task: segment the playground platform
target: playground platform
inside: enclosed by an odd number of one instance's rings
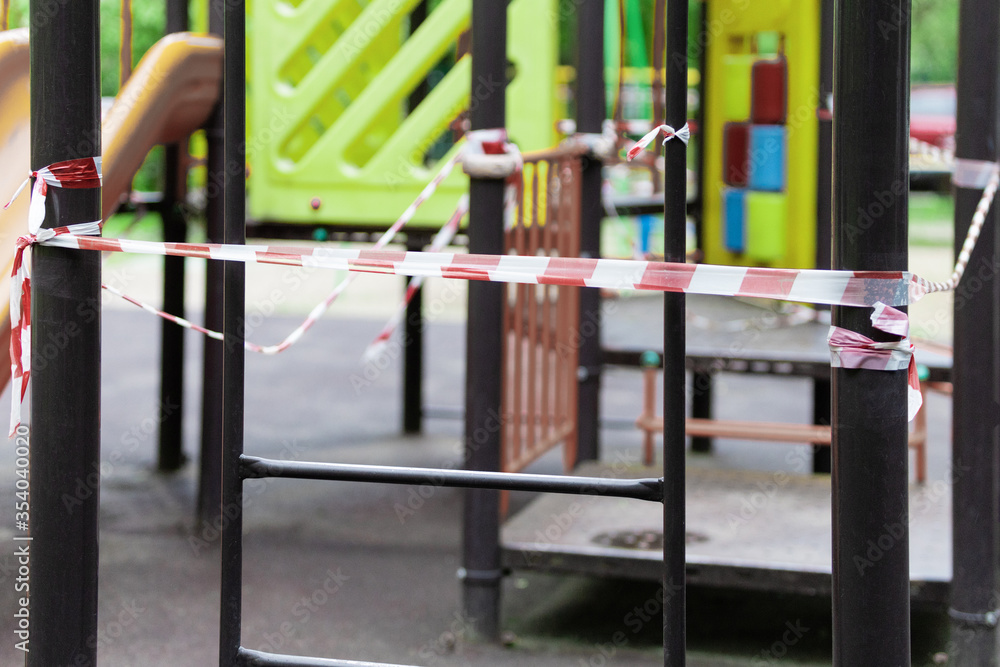
[[[505,646],[473,643],[460,611],[461,491],[441,488],[424,498],[413,487],[271,480],[248,483],[246,490],[243,642],[249,648],[416,665],[532,665],[559,667],[601,664],[647,666],[662,664],[658,620],[642,621],[644,610],[656,601],[658,585],[631,572],[555,574],[517,569],[505,580],[503,598]],[[102,667],[215,665],[217,651],[219,558],[217,530],[194,519],[197,471],[193,461],[173,477],[155,474],[155,423],[171,406],[157,405],[159,321],[127,305],[109,301],[105,310],[103,374],[99,663]],[[247,356],[247,453],[302,460],[445,467],[460,463],[462,426],[459,420],[428,419],[423,437],[399,437],[401,372],[398,362],[366,374],[360,356],[396,300],[367,292],[366,282],[358,280],[357,309],[321,320],[299,345],[276,357]],[[727,544],[747,558],[751,541],[780,560],[784,536],[790,535],[819,562],[830,535],[818,490],[825,483],[791,469],[810,449],[806,446],[719,441],[712,455],[689,455],[689,532],[727,535]],[[782,665],[830,664],[830,603],[818,583],[811,594],[694,585],[689,591],[689,661],[695,667],[751,665],[785,652]],[[433,405],[462,406],[465,330],[454,299],[438,283],[424,305],[444,304],[427,326],[426,396]],[[810,410],[809,379],[727,374],[716,386],[720,415],[748,418],[799,419]],[[602,441],[605,465],[638,459],[642,432],[624,425],[639,414],[642,376],[633,369],[610,369],[605,378]],[[949,516],[948,445],[950,403],[932,394],[926,408],[931,414],[927,499],[935,516]],[[20,664],[13,640],[13,612],[16,607],[13,525],[2,525],[0,540],[8,544],[0,553],[0,664]],[[201,337],[186,333],[185,450],[190,457],[197,452]],[[943,614],[914,610],[915,664],[928,664],[947,639]],[[778,482],[780,469],[789,475],[771,501],[743,526],[731,530],[727,516],[759,479]],[[608,324],[617,316],[658,329],[661,300],[654,296],[605,302]],[[265,343],[280,339],[298,320],[287,313],[263,320],[248,337]],[[13,507],[15,488],[13,452],[6,447],[0,467],[0,503]],[[144,286],[144,263],[106,266],[106,279]],[[312,287],[279,282],[286,296],[279,313],[312,301]],[[267,281],[251,277],[248,314],[265,310]],[[514,493],[507,539],[516,533],[520,512],[536,498]],[[729,495],[718,499],[701,480],[728,475],[733,479]],[[531,471],[560,473],[561,459],[555,451],[534,464]],[[950,544],[944,524],[935,542],[942,557]],[[782,643],[789,626],[802,632],[794,646]],[[705,541],[688,546],[693,556],[712,543]],[[630,509],[613,525],[623,531]],[[192,262],[192,280],[197,280],[200,262]],[[658,516],[657,505],[637,509]],[[386,277],[373,277],[383,291]]]

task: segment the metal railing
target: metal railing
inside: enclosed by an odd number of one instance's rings
[[[576,463],[577,384],[579,321],[579,288],[570,286],[509,284],[504,309],[504,382],[501,414],[503,421],[501,466],[505,472],[517,472],[551,449],[562,444],[564,465],[569,471]],[[579,257],[579,217],[581,160],[583,150],[562,150],[525,155],[524,179],[514,220],[506,233],[505,254],[553,257]]]

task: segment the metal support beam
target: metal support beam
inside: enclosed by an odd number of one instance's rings
[[[423,406],[423,368],[424,346],[423,340],[424,324],[422,304],[423,290],[418,288],[407,306],[404,321],[403,344],[403,433],[409,435],[420,434],[422,430]],[[419,251],[423,249],[427,238],[417,233],[407,235],[407,251]],[[408,278],[406,282],[407,287],[412,279]]]
[[[601,298],[599,290],[583,289],[580,294],[578,330],[581,334],[578,355],[579,377],[577,419],[577,460],[581,462],[599,459],[599,431],[601,368]],[[583,133],[601,133],[606,113],[604,73],[604,0],[581,0],[578,9],[578,46],[577,53],[576,102],[577,131]],[[594,154],[584,158],[581,179],[580,210],[580,257],[600,258],[600,229],[604,213],[602,202],[602,162]],[[583,331],[594,333],[583,337]]]
[[[833,665],[910,666],[910,616],[908,524],[907,373],[835,368],[832,375],[833,411]],[[907,269],[908,147],[910,0],[877,3],[870,0],[840,0],[836,5],[835,68],[833,269],[891,271]],[[871,328],[869,308],[834,307],[834,324],[878,340],[894,339]]]
[[[159,414],[159,445],[158,468],[162,473],[179,470],[185,462],[183,448],[184,329],[164,319],[161,325],[161,376]],[[179,144],[165,146],[164,166],[165,170],[164,193],[161,208],[164,242],[186,242],[186,223],[181,208],[186,191],[185,184],[187,147]],[[164,257],[163,310],[184,318],[185,302],[185,257]],[[166,34],[188,30],[188,0],[168,0],[166,4]]]
[[[418,289],[407,306],[403,324],[403,419],[402,430],[405,435],[418,435],[422,432],[423,420],[423,361],[425,348],[423,342],[424,322],[422,305],[423,289]],[[412,35],[426,19],[428,14],[428,0],[421,0],[413,9],[410,15],[409,33]],[[411,114],[426,97],[430,89],[429,81],[426,77],[415,88],[408,101]],[[412,251],[421,251],[426,244],[426,239],[422,233],[407,233],[407,250]],[[407,278],[405,282],[407,286],[413,278]]]
[[[29,666],[96,664],[98,619],[98,519],[100,480],[100,338],[101,306],[99,253],[36,246],[32,250],[32,325],[30,481],[31,485],[30,539],[15,544],[30,553],[30,636],[24,663]],[[99,9],[97,0],[79,0],[61,5],[56,13],[42,3],[30,3],[31,115],[31,169],[36,170],[59,161],[101,154]],[[101,189],[48,188],[45,227],[55,227],[101,219]],[[63,503],[67,493],[74,497],[74,504]]]
[[[812,382],[813,386],[813,424],[826,426],[831,424],[831,379],[827,378],[814,378]],[[819,474],[830,474],[832,470],[832,447],[813,445],[812,450],[812,472]]]
[[[503,351],[502,320],[505,286],[500,283],[469,281],[468,294],[466,385],[465,468],[469,470],[496,471],[500,469],[501,419],[501,380]],[[499,496],[496,490],[470,489],[465,494],[463,533],[463,603],[466,617],[474,620],[474,632],[483,639],[499,639],[500,569],[499,524]],[[489,0],[472,0],[472,88],[479,81],[506,81],[506,4]],[[469,253],[500,254],[504,251],[504,184],[503,180],[470,178]],[[470,111],[471,130],[505,127],[505,83],[478,100]]]
[[[998,666],[997,607],[1000,558],[998,522],[998,462],[1000,415],[997,393],[1000,388],[1000,370],[995,345],[1000,335],[996,324],[1000,312],[995,291],[999,268],[995,248],[1000,209],[994,204],[954,300],[953,423],[952,451],[953,571],[950,606],[952,624],[949,663],[961,667]],[[960,0],[960,18],[956,157],[997,162],[1000,66],[1000,7],[995,0]],[[981,188],[955,187],[955,254],[959,252],[982,192]]]
[[[222,414],[222,374],[223,342],[202,336],[203,346],[202,403],[198,504],[197,513],[200,520],[210,522],[218,515],[221,499],[222,456],[221,452]],[[224,106],[220,100],[206,125],[207,153],[206,219],[207,243],[220,243],[224,241],[224,210],[223,187],[226,176],[226,157],[224,151]],[[209,330],[220,331],[223,325],[223,268],[221,263],[209,261],[206,265],[206,290],[204,324]],[[226,0],[209,0],[209,32],[223,36],[223,9]]]
[[[239,464],[244,442],[245,320],[245,264],[226,261],[223,265],[223,325],[224,341],[222,373],[223,381],[223,407],[221,423],[222,475],[221,513],[224,518],[221,541],[220,665],[226,667],[238,665],[241,639],[242,573],[242,480]],[[223,88],[225,165],[234,167],[226,170],[224,185],[224,244],[245,245],[245,119],[246,115],[245,84],[245,0],[226,0],[224,14],[225,69]]]
[[[686,569],[685,565],[686,525],[685,510],[686,466],[685,409],[686,295],[682,293],[664,293],[663,395],[664,435],[663,440],[664,514],[663,626],[665,667],[680,667],[686,664]],[[666,9],[666,91],[665,122],[679,130],[687,121],[688,36],[688,2],[684,0],[669,0]],[[664,146],[664,260],[670,262],[684,262],[686,254],[686,198],[687,146],[675,138]]]
[[[691,414],[692,418],[711,419],[713,411],[713,386],[714,380],[711,372],[701,371],[693,371],[691,375]],[[704,453],[712,453],[713,438],[704,436],[692,436],[691,441],[691,448],[693,452]]]

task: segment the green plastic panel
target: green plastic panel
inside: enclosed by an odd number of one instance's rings
[[[751,71],[755,60],[754,56],[736,55],[728,55],[724,57],[723,72],[727,94],[725,101],[724,120],[730,122],[744,121],[750,116],[751,96]]]
[[[746,194],[746,254],[752,260],[763,263],[772,263],[780,261],[786,254],[787,198],[785,194],[750,190]]]
[[[248,114],[249,218],[259,221],[293,223],[385,226],[397,219],[437,171],[439,139],[450,137],[450,125],[473,103],[478,103],[496,90],[496,81],[471,82],[470,58],[466,56],[446,70],[443,66],[456,52],[459,39],[470,27],[471,0],[441,0],[411,36],[408,17],[420,0],[251,0],[248,75],[250,108]],[[554,142],[557,48],[558,41],[556,0],[513,0],[508,11],[508,52],[513,77],[507,90],[507,125],[512,140],[524,151],[545,148]],[[447,220],[469,181],[457,168],[417,213],[411,225],[437,228]],[[408,98],[427,76],[437,81],[425,99],[408,114]]]

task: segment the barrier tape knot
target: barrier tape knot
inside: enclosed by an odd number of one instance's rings
[[[912,421],[922,405],[917,367],[913,353],[915,348],[908,336],[909,326],[907,315],[902,311],[877,301],[871,315],[872,326],[881,331],[901,337],[898,341],[877,342],[862,334],[832,325],[828,337],[831,354],[831,366],[844,368],[889,371],[908,369],[907,409],[908,421]]]
[[[61,235],[82,235],[91,236],[100,234],[102,222],[96,221],[55,228],[47,228],[18,237],[11,275],[10,300],[11,335],[10,340],[11,376],[13,395],[9,438],[13,436],[21,421],[21,406],[25,396],[30,375],[31,307],[31,291],[30,268],[25,256],[26,249],[34,245],[43,243]]]
[[[21,408],[30,375],[30,305],[31,301],[29,265],[25,260],[25,250],[33,245],[43,243],[61,235],[100,235],[101,221],[77,224],[49,229],[42,227],[45,217],[45,202],[49,186],[70,189],[100,188],[102,183],[102,158],[98,156],[60,161],[31,172],[3,207],[7,209],[25,189],[31,179],[35,178],[28,216],[28,234],[18,237],[11,276],[10,308],[11,328],[10,350],[11,360],[12,403],[10,437],[14,434],[21,421]]]
[[[686,122],[680,129],[676,130],[671,126],[666,124],[660,125],[656,127],[641,138],[636,143],[627,153],[627,160],[631,161],[643,150],[662,132],[664,136],[662,144],[664,145],[671,139],[676,138],[686,145],[690,142],[690,129]]]

